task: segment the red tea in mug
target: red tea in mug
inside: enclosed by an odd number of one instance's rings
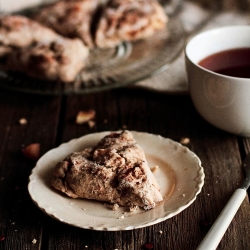
[[[246,78],[250,78],[250,48],[235,48],[237,49],[232,49],[219,52],[211,55],[201,60],[198,64],[203,67],[211,71],[221,74],[234,77]]]

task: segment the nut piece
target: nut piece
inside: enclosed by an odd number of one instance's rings
[[[36,244],[37,242],[38,241],[34,238],[32,241],[32,244]]]
[[[186,145],[190,143],[190,138],[186,137],[182,137],[184,138],[181,138],[180,143],[184,145]]]
[[[117,204],[113,204],[112,210],[115,211],[117,211],[119,207],[119,205]]]
[[[76,117],[76,124],[82,124],[94,119],[95,117],[95,110],[89,109],[91,110],[83,111],[79,111]]]
[[[153,173],[157,171],[158,169],[159,171],[159,167],[160,166],[156,165],[151,169],[151,173],[152,171]]]
[[[36,160],[39,159],[40,155],[40,144],[38,143],[33,143],[23,148],[22,151],[23,155],[28,159]]]
[[[22,125],[26,125],[28,122],[26,118],[22,118],[20,119],[19,120],[19,124]]]

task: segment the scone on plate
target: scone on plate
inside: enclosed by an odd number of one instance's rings
[[[84,66],[89,53],[89,50],[80,39],[71,39],[65,38],[49,28],[42,25],[26,17],[17,15],[4,15],[0,17],[0,67],[5,70],[10,71],[20,72],[32,77],[49,80],[58,80],[64,82],[73,82],[77,75]]]
[[[60,162],[55,166],[51,183],[54,188],[73,198],[80,198],[91,199],[113,203],[122,206],[127,206],[131,207],[138,206],[146,210],[154,208],[157,202],[162,201],[162,197],[159,186],[147,163],[143,149],[135,141],[131,132],[126,130],[121,132],[113,132],[101,139],[95,147],[85,149],[80,152],[75,152],[66,157],[62,162]]]

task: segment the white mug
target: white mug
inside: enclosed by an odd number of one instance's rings
[[[250,78],[243,78],[227,76],[213,72],[198,65],[201,60],[215,53],[227,50],[239,48],[250,48],[250,25],[238,25],[234,26],[227,26],[206,31],[199,34],[192,38],[187,44],[185,50],[185,59],[189,90],[194,106],[203,118],[213,125],[228,132],[243,136],[250,137]]]

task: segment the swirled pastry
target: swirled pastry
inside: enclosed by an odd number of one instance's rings
[[[116,46],[124,41],[132,41],[147,38],[151,36],[157,31],[165,28],[168,18],[163,8],[157,0],[67,0],[62,0],[43,8],[33,17],[38,21],[47,26],[55,30],[61,34],[68,37],[77,37],[83,40],[86,45],[90,48],[98,47],[101,48],[108,48]]]
[[[80,152],[74,152],[56,165],[53,173],[52,186],[71,197],[76,198],[80,198],[93,199],[118,204],[122,206],[137,206],[142,207],[146,210],[155,207],[156,203],[162,200],[162,196],[160,192],[158,184],[147,163],[144,152],[140,146],[136,142],[130,132],[126,130],[120,133],[115,132],[108,135],[101,139],[97,146],[93,148],[88,148]]]
[[[94,47],[94,43],[91,31],[95,15],[98,10],[98,7],[100,0],[69,0],[67,1],[60,1],[43,8],[38,14],[34,16],[37,21],[53,29],[59,33],[65,36],[73,38],[79,38],[90,48]]]
[[[158,1],[152,0],[111,0],[103,10],[100,20],[98,24],[97,29],[95,36],[95,41],[97,46],[102,48],[115,46],[123,41],[132,41],[147,38],[153,35],[157,31],[164,29],[166,25],[168,19],[165,13],[163,8]]]
[[[8,71],[14,71],[24,73],[29,76],[42,79],[51,80],[59,80],[65,82],[70,82],[74,80],[79,72],[84,66],[84,62],[87,57],[89,52],[88,48],[84,45],[80,39],[71,39],[65,38],[48,28],[26,17],[17,15],[15,16],[6,15],[0,17],[0,67]]]

